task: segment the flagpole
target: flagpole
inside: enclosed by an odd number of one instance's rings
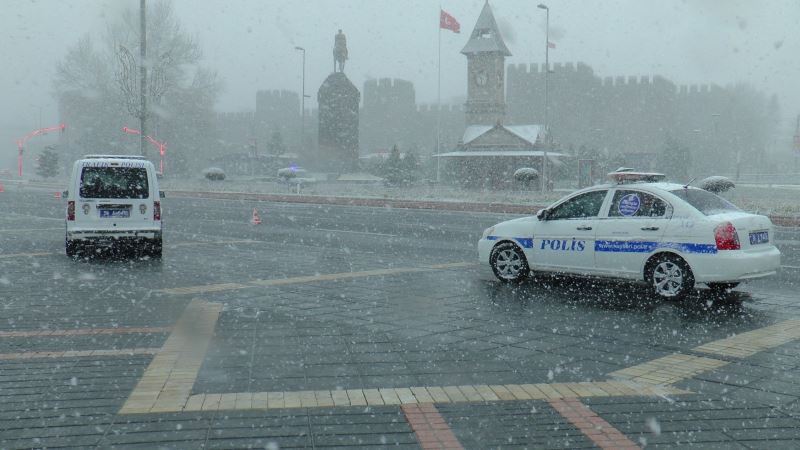
[[[440,181],[440,150],[441,128],[441,28],[441,19],[442,13],[441,2],[439,5],[440,8],[438,30],[438,51],[437,74],[437,138],[436,142],[437,164],[436,178],[437,186]]]

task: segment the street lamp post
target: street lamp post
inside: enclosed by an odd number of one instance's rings
[[[547,158],[547,146],[549,143],[549,82],[549,49],[550,45],[549,38],[549,7],[541,2],[537,7],[546,11],[546,43],[545,48],[546,52],[545,57],[545,117],[544,123],[545,133],[545,141],[543,149],[542,170],[542,192],[546,191],[548,185]]]
[[[305,138],[305,134],[304,130],[305,124],[305,99],[307,96],[305,92],[305,74],[306,72],[305,67],[306,51],[304,47],[296,46],[295,50],[302,52],[302,81],[301,104],[301,127],[300,144],[300,148],[301,152],[304,152]]]

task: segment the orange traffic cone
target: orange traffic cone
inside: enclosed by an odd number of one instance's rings
[[[55,198],[57,199],[61,199],[62,197],[62,195],[60,191],[56,191],[54,195]]]
[[[258,225],[262,223],[262,221],[259,216],[257,210],[254,208],[252,217],[250,223],[252,225]]]

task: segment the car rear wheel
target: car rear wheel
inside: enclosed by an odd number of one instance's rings
[[[660,255],[649,263],[647,273],[647,280],[656,295],[662,298],[677,299],[681,299],[691,292],[694,287],[694,277],[691,270],[686,262],[680,257],[673,255]]]
[[[510,242],[503,242],[494,247],[490,257],[490,264],[495,275],[498,279],[504,282],[520,282],[529,277],[529,267],[524,254],[519,247]]]

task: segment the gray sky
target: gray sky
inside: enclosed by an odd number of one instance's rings
[[[293,49],[297,45],[307,48],[307,92],[315,103],[316,90],[332,68],[333,37],[339,27],[347,34],[350,57],[345,72],[360,89],[365,79],[375,77],[398,77],[414,81],[418,102],[436,102],[438,2],[430,0],[236,0],[172,0],[185,29],[196,36],[205,51],[205,65],[217,69],[226,86],[217,104],[220,111],[254,110],[256,89],[300,89],[300,54]],[[768,2],[713,0],[607,0],[600,2],[569,0],[550,0],[551,39],[558,47],[551,52],[551,62],[587,62],[600,76],[661,74],[680,84],[714,82],[722,85],[743,80],[779,97],[785,118],[800,113],[800,3],[796,0],[772,0]],[[121,9],[138,6],[138,0],[3,0],[5,13],[0,16],[0,51],[4,62],[0,77],[0,147],[14,152],[13,139],[38,125],[41,106],[44,125],[57,123],[57,107],[50,93],[54,65],[87,30],[101,37],[108,22],[113,21]],[[512,54],[509,63],[544,62],[544,11],[535,8],[539,0],[493,0],[492,5]],[[442,30],[442,97],[444,101],[466,95],[466,59],[460,52],[485,0],[442,0],[442,7],[456,17],[463,27],[460,34]]]

